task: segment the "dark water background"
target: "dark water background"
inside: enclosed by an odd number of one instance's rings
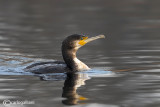
[[[72,97],[78,94],[86,98],[73,100],[75,107],[160,107],[160,1],[156,0],[75,0],[0,0],[0,79],[0,106],[3,106],[2,102],[7,99],[12,100],[18,100],[22,101],[27,100],[35,101],[35,104],[29,105],[11,105],[11,107],[62,107],[72,102],[71,100],[66,100],[62,97],[62,93],[64,93],[63,87],[69,87],[64,85],[65,77],[61,76],[52,76],[50,81],[46,81],[49,76],[42,78],[24,72],[23,69],[30,64],[41,61],[62,60],[60,46],[61,48],[61,43],[66,36],[77,33],[92,36],[102,34],[106,35],[106,39],[92,42],[81,48],[78,52],[78,57],[95,71],[91,73],[80,74],[76,74],[76,79],[71,80],[71,83],[66,80],[66,83],[71,84],[73,82],[74,91]],[[109,73],[106,71],[121,71],[114,73]]]

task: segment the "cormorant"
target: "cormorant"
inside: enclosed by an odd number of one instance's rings
[[[86,65],[86,64],[81,61],[76,57],[76,53],[79,48],[83,46],[87,43],[100,38],[105,38],[105,36],[103,35],[99,35],[94,37],[88,38],[89,37],[82,35],[74,34],[72,35],[67,37],[62,43],[62,47],[61,47],[63,59],[64,59],[64,62],[60,61],[46,62],[42,62],[33,64],[25,68],[27,69],[24,70],[31,72],[39,74],[48,73],[58,73],[71,72],[87,70],[91,69]]]

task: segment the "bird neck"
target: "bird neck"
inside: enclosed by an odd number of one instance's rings
[[[76,55],[77,49],[62,49],[62,52],[63,58],[68,67],[72,70],[75,71],[88,70],[89,68],[89,67],[77,58]]]

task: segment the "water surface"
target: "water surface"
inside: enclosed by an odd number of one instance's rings
[[[8,99],[12,101],[18,100],[22,101],[26,100],[33,101],[36,103],[31,105],[27,104],[23,105],[26,107],[44,107],[50,105],[54,107],[68,106],[73,105],[77,107],[140,107],[160,107],[160,29],[160,14],[159,1],[137,0],[124,0],[120,1],[116,0],[91,0],[93,1],[87,0],[76,1],[72,0],[66,1],[53,0],[55,1],[45,0],[36,0],[32,1],[24,0],[16,0],[12,1],[8,0],[0,0],[0,89],[0,98],[1,106],[3,106],[2,102]],[[63,60],[61,54],[61,43],[65,37],[75,33],[89,36],[93,36],[101,34],[105,35],[107,39],[94,41],[81,48],[78,52],[78,58],[85,62],[89,66],[94,70],[83,73],[69,74],[36,75],[23,71],[24,68],[36,62],[41,62],[57,60]],[[21,107],[21,105],[10,105],[13,107]]]

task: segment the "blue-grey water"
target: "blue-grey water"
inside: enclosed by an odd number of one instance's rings
[[[160,1],[156,0],[75,0],[7,0],[0,0],[0,107],[4,107],[4,105],[11,107],[67,107],[71,106],[76,107],[160,107],[160,5],[159,7]],[[81,34],[89,36],[104,34],[107,38],[97,40],[87,44],[78,51],[78,58],[87,64],[93,70],[74,74],[54,74],[36,75],[24,71],[24,68],[34,63],[57,60],[63,60],[61,54],[61,43],[64,39],[64,38],[72,34]],[[16,101],[31,101],[30,104],[10,104]]]

